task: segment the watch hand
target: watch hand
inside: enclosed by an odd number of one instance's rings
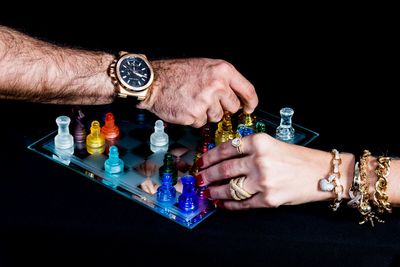
[[[144,75],[136,72],[133,72],[134,74],[142,78],[143,77],[147,78],[147,76],[145,73]]]

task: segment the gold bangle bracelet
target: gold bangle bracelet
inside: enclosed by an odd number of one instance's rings
[[[374,226],[374,220],[379,221],[377,222],[383,223],[384,221],[378,218],[372,210],[370,203],[369,184],[369,178],[367,172],[368,166],[368,160],[371,154],[368,150],[364,150],[363,154],[360,159],[360,184],[359,191],[361,192],[361,196],[360,203],[358,209],[361,214],[363,218],[358,224],[363,224],[368,221]]]
[[[375,192],[373,198],[373,202],[374,204],[377,208],[379,213],[383,213],[386,212],[391,213],[392,209],[390,204],[388,200],[388,196],[386,192],[387,190],[387,177],[389,176],[390,170],[390,165],[391,161],[390,157],[386,157],[380,156],[377,160],[378,164],[375,170],[375,172],[377,176],[377,180],[375,184]]]

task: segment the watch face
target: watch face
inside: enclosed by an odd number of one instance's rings
[[[142,90],[148,87],[151,82],[153,78],[151,68],[148,63],[146,59],[138,55],[126,55],[120,59],[117,65],[117,74],[119,77],[120,81],[124,84],[126,88],[131,89],[137,91]]]

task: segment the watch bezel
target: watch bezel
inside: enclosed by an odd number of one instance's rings
[[[149,87],[153,81],[154,77],[154,73],[150,63],[149,62],[145,56],[138,54],[128,54],[121,56],[118,60],[115,69],[115,70],[117,78],[120,82],[120,83],[125,89],[137,92],[143,91]],[[139,58],[143,60],[146,64],[150,71],[150,77],[147,83],[140,87],[135,87],[130,85],[123,80],[120,73],[120,66],[123,60],[127,58]]]

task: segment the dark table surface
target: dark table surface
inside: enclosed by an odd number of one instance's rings
[[[2,142],[0,161],[1,172],[0,199],[0,266],[17,265],[28,259],[32,262],[52,264],[55,256],[58,263],[71,264],[111,265],[136,266],[138,262],[152,265],[170,263],[180,265],[199,264],[241,266],[319,265],[326,266],[400,266],[400,212],[397,208],[385,223],[372,228],[366,225],[358,225],[358,217],[355,211],[344,208],[333,214],[327,207],[327,203],[313,203],[296,206],[235,212],[220,210],[192,230],[188,230],[129,200],[75,173],[28,150],[26,145],[54,129],[54,118],[70,109],[70,106],[37,104],[9,101],[0,101],[1,126],[0,135]],[[296,45],[291,45],[289,37],[277,39],[271,44],[254,41],[255,47],[245,41],[224,46],[217,42],[213,45],[205,42],[199,47],[195,41],[175,42],[176,46],[159,46],[149,42],[130,47],[123,43],[101,42],[104,36],[88,31],[93,25],[82,26],[75,36],[65,27],[64,36],[55,29],[62,24],[52,27],[44,23],[13,22],[7,21],[9,25],[61,43],[96,49],[143,51],[152,57],[174,57],[199,56],[224,58],[233,63],[256,87],[260,97],[260,108],[277,115],[282,106],[292,106],[295,110],[294,121],[320,133],[320,137],[309,146],[327,150],[334,148],[359,154],[365,147],[377,154],[399,155],[398,134],[392,127],[398,122],[397,100],[390,95],[392,72],[380,58],[386,51],[372,50],[358,42],[350,42],[346,48],[321,42],[307,35],[297,40]],[[371,89],[376,93],[366,93],[365,88]],[[94,113],[101,107],[92,107]],[[368,58],[364,56],[367,51],[371,52]]]

